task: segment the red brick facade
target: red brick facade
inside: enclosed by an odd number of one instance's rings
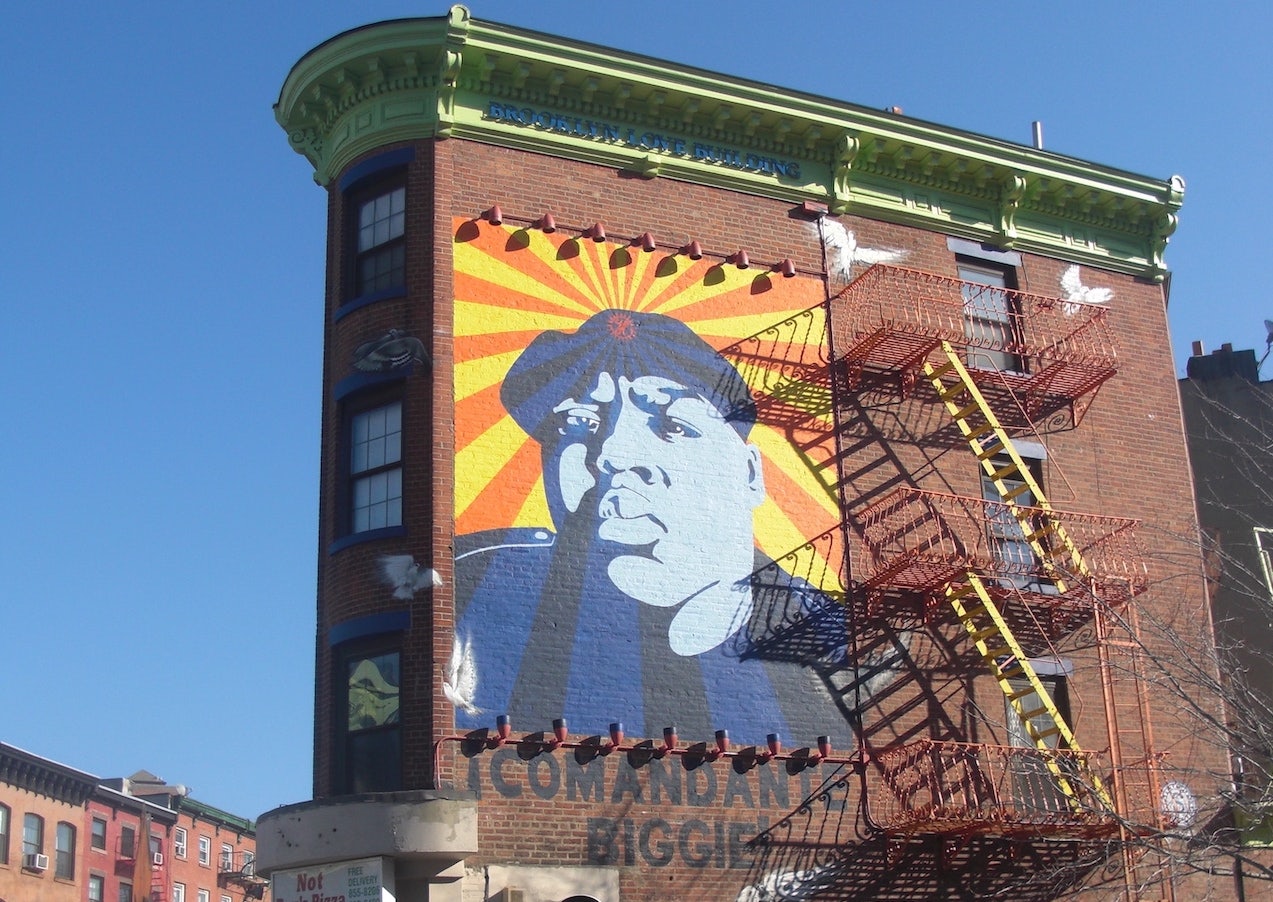
[[[318,800],[347,791],[337,768],[337,682],[330,630],[375,616],[406,613],[410,623],[401,633],[401,789],[477,789],[479,851],[464,867],[601,868],[614,873],[622,899],[763,898],[766,885],[797,872],[813,885],[834,875],[840,898],[957,898],[960,884],[1002,889],[1032,873],[1058,874],[1054,893],[1093,868],[1073,863],[1075,845],[884,840],[871,831],[868,811],[872,756],[917,739],[1008,745],[1002,699],[992,680],[970,664],[949,621],[857,624],[864,648],[893,648],[901,631],[908,634],[906,674],[862,709],[862,748],[834,750],[831,763],[777,762],[741,770],[728,758],[672,773],[684,760],[670,757],[629,770],[615,757],[567,748],[522,760],[509,747],[479,752],[454,740],[453,709],[440,688],[455,629],[452,520],[456,451],[453,393],[453,218],[476,220],[495,203],[509,221],[528,226],[551,210],[560,229],[576,234],[599,221],[618,245],[648,230],[666,254],[697,238],[707,256],[722,260],[742,248],[764,267],[788,257],[805,279],[823,277],[830,297],[846,284],[825,266],[826,252],[809,217],[797,204],[470,141],[431,139],[415,143],[407,172],[406,294],[338,314],[346,300],[347,210],[338,184],[330,189],[323,426],[314,789]],[[1210,624],[1197,547],[1193,504],[1161,285],[1085,265],[1084,281],[1113,291],[1108,320],[1118,345],[1118,374],[1101,388],[1077,428],[1056,419],[1018,437],[1047,447],[1041,478],[1057,508],[1141,520],[1151,589],[1137,600],[1149,655],[1173,669],[1182,654],[1209,647]],[[403,404],[403,535],[330,549],[342,535],[344,408],[335,394],[359,345],[393,328],[423,339],[431,359],[393,387]],[[858,432],[840,463],[852,579],[865,567],[857,513],[891,486],[906,485],[980,499],[979,470],[932,398],[864,388],[856,400]],[[1155,690],[1151,699],[1154,749],[1165,754],[1164,778],[1181,780],[1213,811],[1228,768],[1222,751],[1172,695]],[[839,220],[863,246],[901,250],[908,268],[955,278],[956,255],[942,233],[846,215]],[[1107,745],[1105,713],[1092,634],[1087,628],[1054,649],[1072,665],[1069,691],[1075,729],[1090,749]],[[411,554],[438,569],[443,585],[408,602],[388,597],[377,569],[380,555]],[[1023,252],[1015,271],[1020,290],[1056,296],[1068,261]],[[1226,897],[1226,881],[1195,877],[1177,889],[1177,898]],[[544,724],[514,724],[514,738],[550,728]]]

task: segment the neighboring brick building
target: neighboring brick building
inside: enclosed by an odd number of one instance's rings
[[[314,801],[270,811],[260,820],[261,863],[280,901],[385,886],[400,900],[841,899],[1050,898],[1087,885],[1113,897],[1194,899],[1233,891],[1231,879],[1181,861],[1229,788],[1227,755],[1185,704],[1149,687],[1171,672],[1212,711],[1210,626],[1165,314],[1163,254],[1184,186],[883,112],[473,19],[456,6],[446,17],[389,21],[338,35],[301,58],[284,83],[275,116],[329,194],[320,502]]]
[[[0,744],[0,898],[9,902],[32,899],[50,902],[83,902],[86,880],[83,856],[79,852],[85,842],[85,806],[97,784],[95,777],[5,744]]]
[[[255,836],[253,823],[193,800],[184,786],[170,786],[143,770],[129,778],[104,780],[11,746],[0,744],[0,900],[7,902],[142,902],[239,902],[264,896],[264,881],[255,876]]]
[[[1273,498],[1273,381],[1261,381],[1255,350],[1235,350],[1227,344],[1207,355],[1198,342],[1187,364],[1187,375],[1179,384],[1202,530],[1218,640],[1227,655],[1226,680],[1237,703],[1232,706],[1231,719],[1235,735],[1234,750],[1245,785],[1238,808],[1239,820],[1263,825],[1247,837],[1273,846],[1273,762],[1265,737],[1273,702]]]
[[[1247,666],[1255,668],[1253,686],[1273,699],[1273,678],[1266,650],[1273,647],[1273,635],[1270,631],[1270,606],[1273,602],[1273,558],[1273,496],[1267,488],[1273,480],[1273,382],[1261,381],[1254,350],[1235,350],[1228,344],[1208,355],[1199,345],[1187,363],[1187,375],[1179,384],[1198,499],[1200,524],[1210,541],[1210,565],[1214,581],[1214,602],[1218,632],[1230,645],[1245,644],[1256,652],[1247,658]]]

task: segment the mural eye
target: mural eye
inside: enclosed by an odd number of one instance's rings
[[[594,435],[599,431],[600,419],[595,412],[583,409],[567,410],[560,415],[558,433],[563,436],[573,439],[582,439]]]
[[[701,432],[694,428],[684,421],[665,416],[657,419],[654,427],[661,437],[665,439],[690,438],[697,438],[701,436]]]

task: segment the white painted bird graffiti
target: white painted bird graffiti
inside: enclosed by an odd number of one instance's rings
[[[394,588],[393,597],[402,600],[411,600],[417,591],[442,585],[442,580],[436,571],[431,568],[420,567],[411,555],[386,555],[379,559],[382,579],[385,584]]]
[[[841,223],[833,219],[824,217],[819,222],[822,242],[828,253],[828,266],[844,280],[848,280],[854,263],[868,266],[880,263],[893,263],[905,257],[904,251],[866,248],[858,244],[856,236]]]
[[[1091,304],[1098,305],[1107,303],[1113,296],[1113,289],[1088,287],[1082,283],[1081,278],[1080,266],[1076,264],[1067,268],[1060,278],[1060,285],[1065,294],[1063,308],[1064,313],[1068,316],[1072,316],[1079,311],[1079,304]]]

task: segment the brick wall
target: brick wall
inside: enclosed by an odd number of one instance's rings
[[[824,253],[814,224],[791,204],[512,150],[450,140],[418,143],[408,174],[407,296],[358,309],[333,322],[343,298],[342,198],[331,194],[320,519],[315,761],[315,795],[326,796],[334,785],[328,628],[372,614],[410,608],[410,627],[403,636],[402,725],[406,788],[427,788],[432,777],[433,743],[453,732],[453,717],[439,682],[454,630],[451,505],[456,450],[452,391],[452,217],[475,219],[496,202],[510,221],[529,223],[550,210],[566,232],[603,222],[609,235],[626,240],[648,230],[668,250],[696,238],[710,257],[745,249],[758,265],[790,258],[801,272],[821,273]],[[447,741],[442,745],[440,782],[478,792],[481,854],[467,865],[589,865],[617,869],[624,898],[733,898],[739,887],[800,869],[815,880],[831,849],[856,849],[878,879],[896,879],[894,857],[871,839],[859,812],[861,783],[846,765],[780,761],[746,769],[735,759],[673,771],[687,759],[644,760],[583,750],[519,756],[515,747],[482,751]],[[1162,291],[1132,278],[1083,267],[1085,283],[1113,289],[1110,318],[1119,344],[1119,372],[1099,393],[1078,429],[1052,423],[1028,439],[1048,445],[1043,483],[1057,508],[1142,519],[1153,586],[1141,599],[1150,650],[1169,665],[1190,649],[1204,648],[1209,627]],[[331,389],[348,374],[353,348],[393,327],[422,338],[433,357],[432,373],[419,368],[404,383],[405,536],[352,546],[329,556],[327,546],[338,534],[342,423]],[[913,676],[866,709],[868,741],[880,745],[923,737],[1002,743],[1003,697],[954,650],[952,629],[918,623],[863,631],[878,648],[904,647]],[[859,506],[898,484],[980,497],[977,467],[930,403],[881,393],[861,397],[859,426],[883,438],[858,445],[841,466]],[[1158,692],[1153,699],[1156,748],[1169,752],[1168,764],[1202,797],[1212,798],[1227,767],[1213,742],[1175,700]],[[942,235],[846,215],[840,220],[862,246],[904,251],[903,266],[954,276],[954,258]],[[1106,745],[1105,714],[1089,632],[1081,632],[1054,650],[1075,663],[1072,698],[1077,729],[1093,748]],[[379,555],[406,553],[439,569],[446,586],[404,604],[389,597],[375,572]],[[1017,270],[1021,290],[1058,296],[1065,262],[1026,254]],[[758,847],[747,844],[758,832],[778,842]],[[853,543],[852,573],[861,570],[860,547]],[[515,724],[515,734],[548,726]]]

